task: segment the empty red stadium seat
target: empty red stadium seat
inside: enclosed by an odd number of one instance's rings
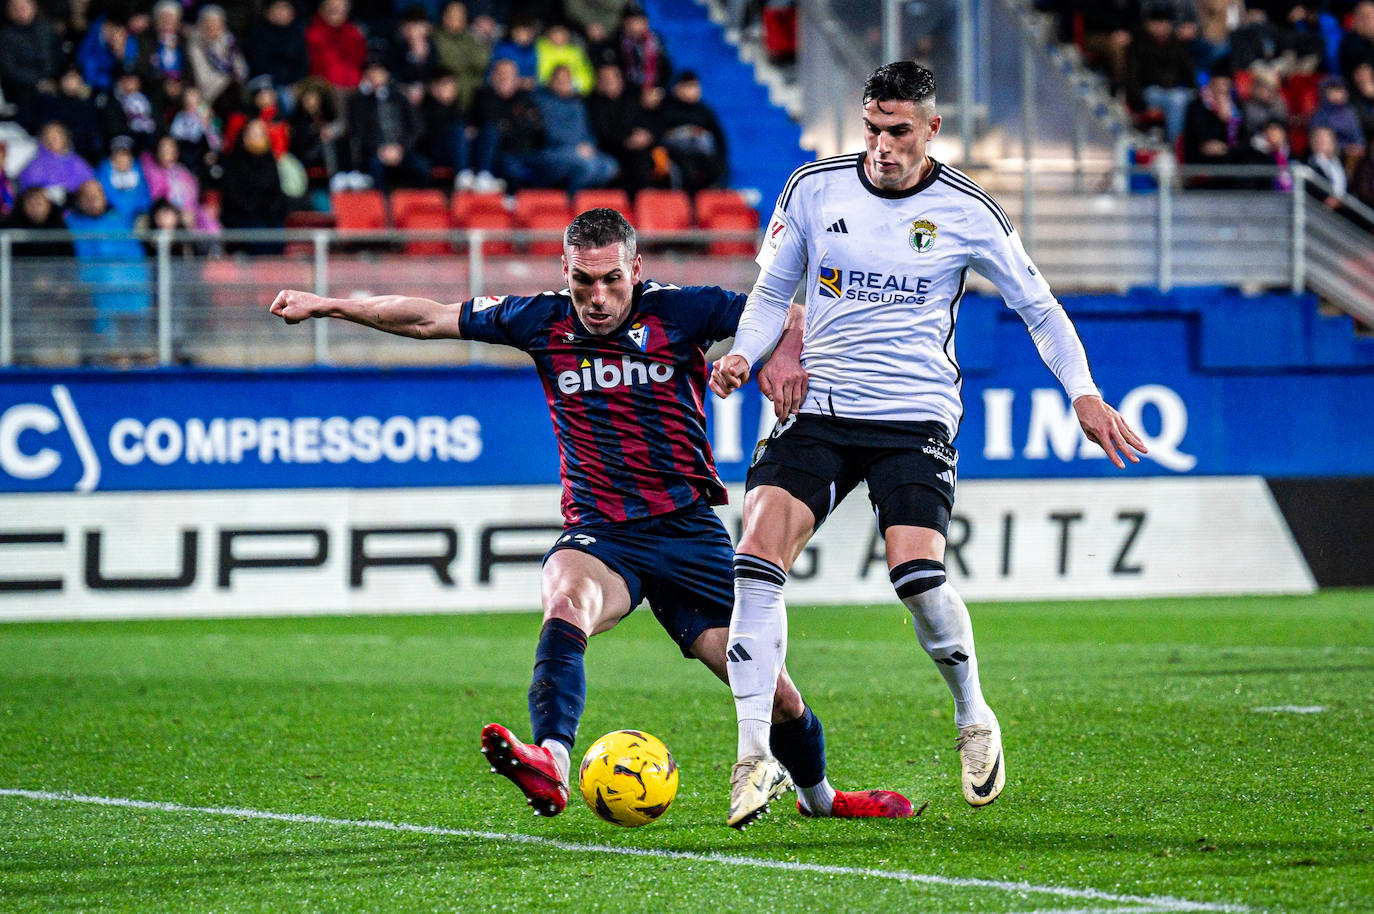
[[[719,212],[751,213],[757,221],[757,216],[754,210],[737,191],[729,189],[707,189],[696,192],[695,198],[696,220],[697,225],[705,227],[710,220]]]
[[[397,220],[396,228],[403,230],[448,230],[453,227],[446,206],[436,209],[431,205],[415,205],[403,210],[402,217]],[[454,253],[450,241],[438,239],[426,239],[424,240],[407,240],[404,246],[404,252],[409,255],[440,256]]]
[[[398,189],[390,193],[390,204],[392,224],[399,227],[406,221],[413,210],[437,211],[447,213],[449,204],[445,193],[437,189]]]
[[[566,223],[571,217],[569,211],[569,199],[565,192],[559,189],[530,188],[518,191],[515,195],[515,205],[514,214],[517,224],[527,227],[534,227],[531,220],[540,214],[554,213]]]
[[[636,228],[641,231],[683,231],[692,227],[692,218],[690,198],[683,190],[646,189],[639,192],[636,197],[634,207]]]
[[[566,210],[562,212],[549,211],[537,212],[522,223],[522,227],[533,230],[552,231],[562,231],[570,221]],[[562,253],[562,237],[529,241],[528,252],[533,255],[556,256]]]
[[[489,232],[489,237],[483,242],[483,253],[489,255],[514,254],[514,245],[508,240],[499,240],[515,228],[514,220],[511,214],[502,209],[498,211],[483,210],[469,213],[465,223],[462,227],[470,229],[480,229]]]
[[[480,213],[492,213],[508,215],[502,195],[498,193],[485,193],[463,192],[453,194],[450,211],[453,223],[456,227],[466,227],[473,216]]]
[[[709,221],[702,224],[702,228],[712,230],[743,230],[756,231],[758,227],[757,215],[750,209],[748,212],[732,211],[719,212],[712,216]],[[707,253],[712,256],[752,256],[757,253],[755,241],[747,239],[715,240],[708,244]]]
[[[386,202],[382,193],[378,190],[339,191],[331,195],[331,207],[335,215],[338,228],[341,232],[354,231],[371,231],[384,230],[387,226]]]
[[[577,192],[572,199],[572,209],[574,215],[596,208],[608,208],[618,211],[628,220],[633,219],[633,212],[628,195],[625,191],[617,189],[589,189]]]

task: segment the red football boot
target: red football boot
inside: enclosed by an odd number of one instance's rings
[[[491,766],[491,771],[507,777],[523,792],[536,815],[555,816],[565,809],[570,793],[559,773],[558,767],[551,753],[541,746],[527,745],[516,739],[508,729],[496,723],[489,723],[483,728],[481,736],[481,751]]]
[[[914,816],[911,802],[900,793],[883,790],[870,790],[866,791],[836,791],[830,816],[836,818],[906,818]],[[815,817],[806,810],[798,799],[798,810],[804,817]]]

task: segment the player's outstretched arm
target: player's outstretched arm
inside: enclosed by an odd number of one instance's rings
[[[1138,454],[1145,454],[1149,449],[1119,413],[1099,396],[1084,395],[1073,399],[1073,406],[1085,435],[1100,446],[1118,469],[1126,468],[1121,456],[1133,463],[1139,463]]]
[[[420,339],[460,339],[461,304],[445,304],[430,300],[396,295],[389,295],[352,299],[327,298],[299,290],[282,290],[270,305],[270,312],[292,325],[312,318],[335,317],[394,334]]]

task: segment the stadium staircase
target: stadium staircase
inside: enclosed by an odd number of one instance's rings
[[[736,48],[727,42],[722,27],[711,21],[707,7],[692,0],[644,0],[642,5],[665,44],[675,70],[693,69],[701,80],[704,100],[715,109],[729,142],[729,185],[740,190],[766,214],[793,169],[814,157],[801,147],[801,128],[791,120],[784,109],[771,103],[768,90],[755,80],[752,68],[740,60]]]

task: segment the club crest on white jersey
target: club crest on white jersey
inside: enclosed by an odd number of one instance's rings
[[[938,229],[934,222],[923,218],[912,222],[910,228],[908,239],[911,246],[918,253],[928,251],[934,246]]]

